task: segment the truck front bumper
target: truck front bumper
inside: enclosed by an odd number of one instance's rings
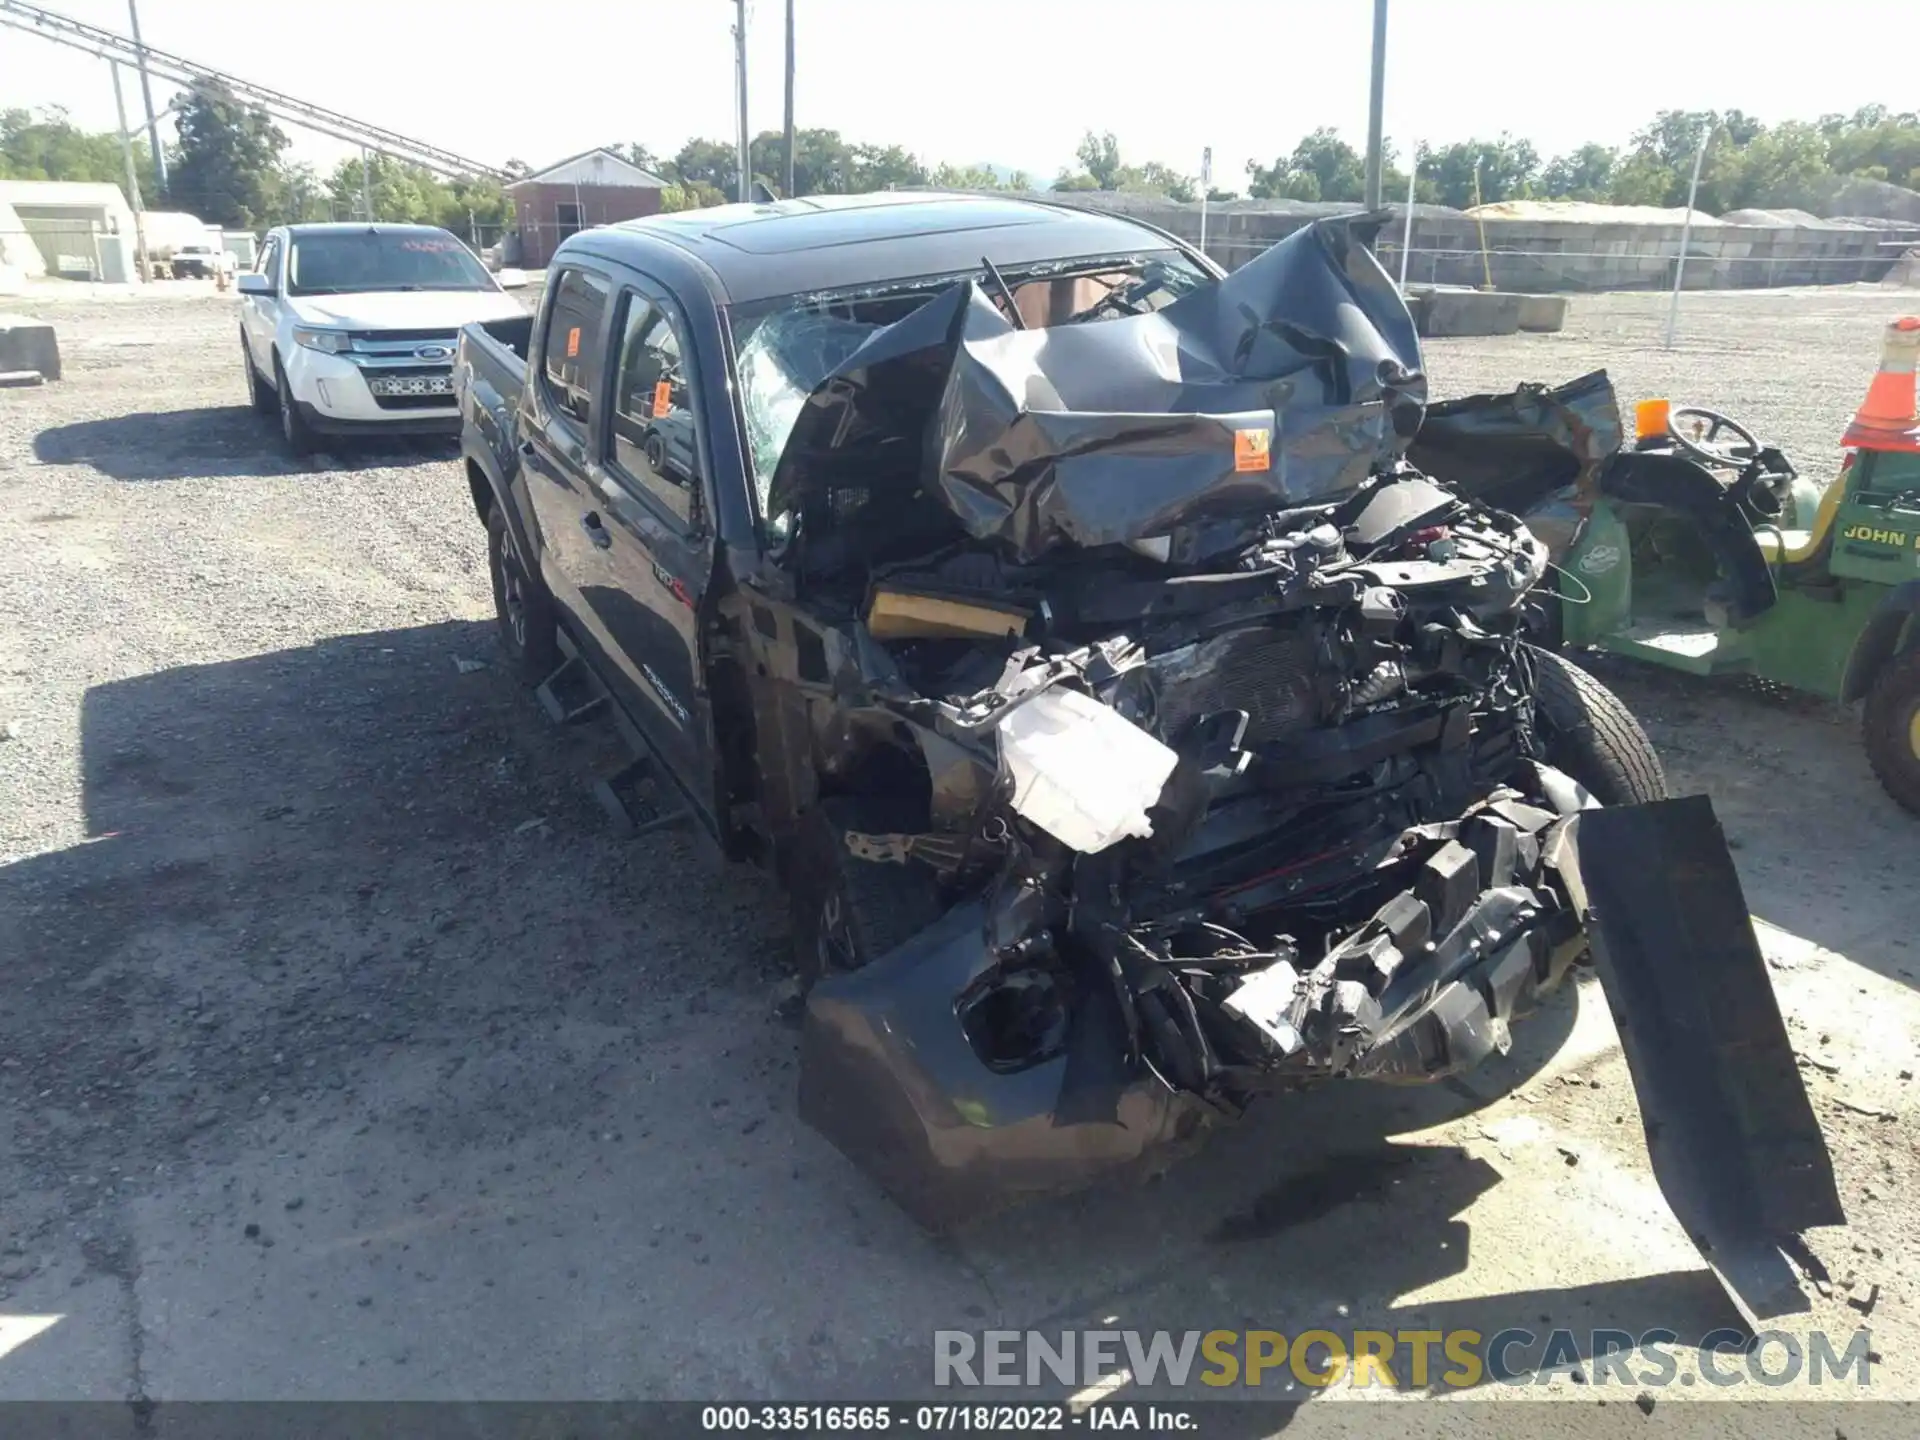
[[[1584,811],[1556,829],[1546,856],[1593,955],[1639,1094],[1655,1176],[1674,1211],[1750,1322],[1808,1308],[1782,1252],[1805,1227],[1844,1223],[1829,1157],[1798,1072],[1732,863],[1709,800],[1693,799]],[[1022,1199],[1164,1167],[1198,1140],[1221,1111],[1128,1058],[1127,1030],[1109,991],[1089,986],[1061,1053],[1023,1070],[994,1069],[980,1059],[958,1019],[959,999],[994,963],[987,901],[962,902],[913,940],[860,970],[821,981],[808,996],[801,1047],[801,1113],[930,1229],[954,1227]],[[1447,943],[1408,952],[1399,983],[1428,987],[1426,1001],[1371,1036],[1345,1024],[1338,1033],[1351,1058],[1326,1072],[1402,1080],[1455,1074],[1503,1048],[1507,1020],[1524,1014],[1571,960],[1578,933],[1548,949],[1514,928],[1497,889],[1485,891],[1463,922],[1487,938],[1481,961],[1439,979]]]

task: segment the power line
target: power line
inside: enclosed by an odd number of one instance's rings
[[[302,127],[416,165],[439,174],[458,177],[510,178],[505,170],[411,138],[152,47],[122,35],[19,0],[0,0],[0,24],[104,58],[128,63],[188,89],[215,85],[272,115]]]

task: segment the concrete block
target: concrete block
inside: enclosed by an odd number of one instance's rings
[[[1568,308],[1568,297],[1556,295],[1524,295],[1520,297],[1518,329],[1530,332],[1552,333],[1562,331]]]
[[[50,381],[61,377],[61,365],[55,333],[51,325],[18,315],[0,314],[0,372],[34,371]]]
[[[1430,337],[1489,336],[1514,334],[1518,331],[1522,297],[1517,294],[1466,290],[1434,289],[1427,294],[1421,313],[1420,334]]]

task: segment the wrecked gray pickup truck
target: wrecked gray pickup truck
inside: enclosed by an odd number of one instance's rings
[[[719,208],[588,231],[560,248],[538,317],[467,328],[456,370],[475,505],[486,524],[504,647],[558,717],[608,710],[635,743],[644,825],[688,815],[730,855],[773,864],[788,889],[803,980],[802,1113],[928,1225],[959,1224],[1017,1199],[1157,1166],[1261,1097],[1346,1078],[1430,1082],[1509,1048],[1509,1027],[1576,966],[1594,963],[1623,1036],[1662,1190],[1750,1317],[1805,1306],[1780,1247],[1844,1216],[1723,840],[1705,799],[1669,800],[1653,748],[1618,699],[1566,661],[1523,642],[1523,612],[1548,553],[1522,523],[1425,477],[1405,461],[1427,400],[1419,346],[1405,306],[1370,252],[1371,220],[1321,221],[1227,276],[1172,237],[1120,218],[1001,198],[882,196]]]

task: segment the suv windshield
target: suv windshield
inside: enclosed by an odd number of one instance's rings
[[[409,290],[492,290],[492,280],[469,249],[451,234],[352,232],[293,236],[289,258],[287,292],[291,295]]]
[[[751,462],[760,509],[763,516],[774,469],[807,396],[876,330],[900,320],[952,284],[971,277],[1004,312],[1007,302],[983,272],[935,277],[837,293],[790,296],[734,312],[730,319]],[[1055,262],[1008,271],[1004,276],[1023,324],[1034,329],[1089,322],[1156,311],[1211,278],[1182,253],[1162,252]]]

